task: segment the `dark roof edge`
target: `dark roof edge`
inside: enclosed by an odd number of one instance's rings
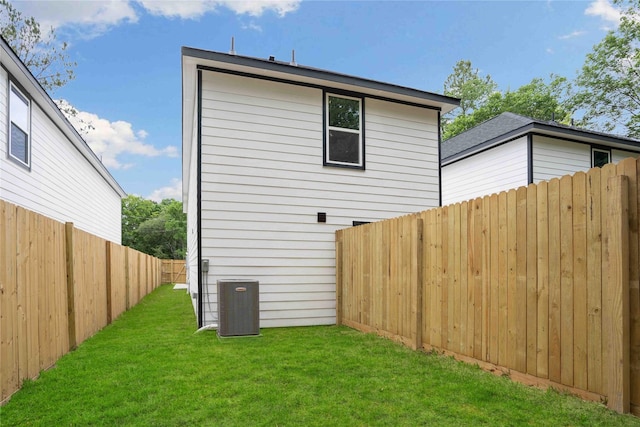
[[[278,61],[271,61],[264,59],[223,53],[194,48],[183,46],[181,50],[183,56],[188,56],[196,58],[261,69],[328,81],[373,89],[417,98],[459,106],[460,99],[402,86],[334,72],[300,65],[292,65],[286,62]]]

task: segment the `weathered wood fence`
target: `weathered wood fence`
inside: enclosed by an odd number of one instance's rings
[[[186,260],[166,260],[162,259],[162,283],[186,283]]]
[[[627,159],[621,163],[473,200],[381,222],[341,230],[336,233],[337,322],[365,331],[374,332],[400,341],[414,348],[440,351],[493,370],[507,372],[516,380],[568,390],[587,398],[605,401],[615,411],[640,413],[640,312],[639,267],[640,160]]]
[[[112,243],[75,228],[72,223],[64,224],[0,200],[0,402],[4,402],[20,388],[24,379],[37,377],[40,371],[51,367],[60,357],[97,332],[155,288],[161,283],[161,261],[138,251]]]

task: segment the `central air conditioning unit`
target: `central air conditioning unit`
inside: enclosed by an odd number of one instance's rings
[[[259,282],[247,280],[217,280],[218,306],[218,335],[222,337],[233,336],[240,336],[259,335]]]

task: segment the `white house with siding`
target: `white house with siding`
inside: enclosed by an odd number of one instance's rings
[[[184,47],[182,52],[183,98],[183,200],[188,219],[188,281],[200,327],[214,325],[218,322],[216,281],[222,279],[259,280],[260,327],[335,324],[335,231],[358,223],[375,221],[423,210],[440,205],[439,142],[439,116],[458,105],[459,100],[428,92],[302,66],[293,63],[214,52]],[[201,272],[202,260],[209,260],[208,272]]]
[[[629,157],[638,157],[640,153],[640,140],[602,133],[530,118],[506,112],[443,142],[441,150],[442,182],[442,203],[446,205],[487,195],[589,169]]]
[[[0,38],[0,136],[0,199],[23,207],[61,222],[72,222],[78,228],[117,243],[121,243],[121,198],[126,194],[123,190],[57,107],[49,96],[5,41]]]

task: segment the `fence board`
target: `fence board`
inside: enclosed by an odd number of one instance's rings
[[[525,323],[526,333],[526,372],[532,375],[537,375],[537,328],[538,324],[537,313],[537,301],[538,297],[537,290],[537,185],[532,185],[527,188],[526,215],[526,239],[525,243],[526,249],[526,313]],[[528,244],[533,241],[535,244]]]
[[[498,357],[499,333],[500,293],[499,284],[500,279],[499,258],[499,233],[498,194],[491,194],[489,201],[489,208],[491,212],[489,231],[490,241],[490,304],[489,350],[488,361],[495,364],[499,364]],[[466,259],[465,254],[461,254],[461,260]]]
[[[602,322],[602,256],[601,199],[600,168],[594,168],[587,172],[586,184],[588,213],[587,218],[587,279],[586,283],[587,295],[587,354],[588,390],[597,393],[604,393],[602,382],[602,332],[601,328]]]
[[[561,294],[560,284],[561,280],[560,259],[561,255],[559,242],[560,238],[560,181],[557,179],[551,179],[548,184],[548,200],[549,240],[549,363],[549,379],[557,383],[561,383],[561,351],[560,347],[561,331],[561,318],[560,314]],[[554,245],[551,239],[552,235],[554,240]]]
[[[549,378],[549,231],[548,190],[548,182],[540,182],[537,186],[536,215],[536,221],[537,237],[536,241],[537,251],[537,356],[536,375],[541,378]]]
[[[573,306],[574,326],[573,333],[574,341],[573,346],[574,364],[573,368],[574,386],[583,390],[588,390],[587,363],[588,358],[587,337],[587,326],[588,322],[587,309],[587,290],[586,286],[587,278],[586,255],[587,248],[586,221],[586,173],[579,172],[573,176],[573,260],[574,302]]]
[[[514,318],[515,322],[515,341],[516,351],[515,369],[520,372],[527,372],[527,356],[526,352],[527,348],[527,278],[527,188],[521,187],[516,190],[516,244],[515,248],[516,264],[516,276],[514,301],[515,314]]]
[[[498,229],[499,238],[498,242],[499,248],[498,252],[499,258],[499,307],[498,320],[499,324],[498,347],[498,363],[502,366],[507,366],[509,349],[508,344],[508,248],[508,231],[507,208],[507,194],[504,192],[499,194],[498,199],[498,217],[499,231]]]

